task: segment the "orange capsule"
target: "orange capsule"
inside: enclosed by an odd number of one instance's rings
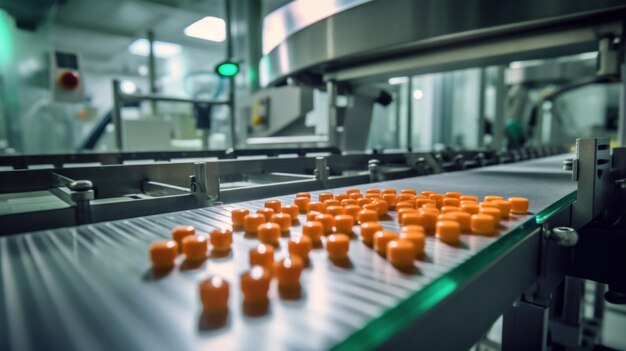
[[[379,216],[383,216],[384,215],[388,212],[389,208],[389,206],[387,202],[383,200],[378,200],[374,202],[378,207],[378,212]]]
[[[186,259],[190,261],[199,261],[205,259],[207,254],[207,242],[206,237],[202,236],[186,236],[182,241],[182,251]]]
[[[511,211],[512,205],[510,201],[502,200],[497,200],[493,202],[496,203],[501,211],[502,215],[502,218],[508,218]]]
[[[230,251],[232,242],[233,241],[232,236],[232,231],[228,229],[224,228],[222,229],[215,229],[211,231],[210,236],[210,242],[212,246],[212,251],[219,252],[226,252]]]
[[[503,200],[503,198],[502,196],[492,195],[488,195],[484,197],[484,202],[490,202],[498,200]]]
[[[357,217],[359,223],[374,222],[378,221],[378,212],[373,210],[364,209],[360,211],[359,210]]]
[[[374,235],[374,247],[375,251],[381,255],[386,255],[386,251],[387,245],[390,241],[397,239],[398,235],[395,232],[387,230],[379,230]]]
[[[334,197],[334,195],[332,193],[328,192],[323,192],[318,195],[318,201],[322,203],[327,200],[333,199]]]
[[[340,206],[340,202],[338,200],[332,199],[328,199],[330,200],[326,200],[322,203],[324,203],[326,209],[331,206]]]
[[[360,194],[360,190],[356,188],[350,188],[346,190],[346,194]]]
[[[285,205],[281,207],[280,212],[284,213],[289,215],[292,220],[292,221],[296,221],[298,219],[299,209],[297,205]]]
[[[460,231],[460,226],[457,221],[447,220],[442,220],[437,222],[436,227],[436,235],[439,240],[448,244],[455,245],[459,243]]]
[[[429,198],[435,201],[437,206],[437,208],[441,208],[443,202],[444,196],[445,195],[437,194],[431,194],[430,193]]]
[[[326,208],[326,213],[331,215],[334,216],[342,214],[345,214],[345,208],[340,206],[329,206],[327,207]]]
[[[333,234],[327,237],[326,244],[326,248],[328,252],[329,258],[334,259],[346,259],[348,254],[349,248],[350,239],[347,235],[343,234]]]
[[[437,215],[441,214],[441,212],[437,207],[429,206],[427,206],[431,204],[426,204],[419,209],[420,210],[436,213]]]
[[[340,201],[340,206],[347,207],[345,206],[351,205],[358,206],[358,204],[356,200],[350,199],[345,199]]]
[[[415,200],[415,195],[408,193],[402,193],[397,196],[397,202],[405,202],[403,201],[414,202]]]
[[[178,245],[176,241],[172,240],[163,240],[154,242],[150,245],[149,250],[150,258],[152,262],[152,266],[157,269],[165,269],[173,267],[175,263],[175,260],[178,254]]]
[[[476,196],[472,196],[464,195],[460,197],[460,201],[463,201],[474,202],[478,203],[478,197]]]
[[[305,263],[309,261],[309,253],[312,249],[313,245],[311,239],[307,236],[300,236],[302,237],[290,238],[288,245],[288,250],[289,254],[293,256],[296,255],[300,257]]]
[[[351,193],[349,197],[350,197],[350,199],[358,200],[359,199],[364,198],[363,194],[359,193]]]
[[[297,197],[296,199],[295,197],[294,203],[298,208],[299,209],[299,213],[306,213],[310,202],[310,199],[305,197]]]
[[[345,215],[338,215],[334,217],[335,221],[335,232],[338,233],[351,234],[354,224],[354,219],[352,216],[343,214]]]
[[[371,203],[373,201],[367,198],[363,197],[357,199],[357,204],[362,207],[363,207],[367,204]]]
[[[416,190],[412,189],[405,189],[401,190],[400,194],[408,194],[415,195],[417,194]]]
[[[427,205],[431,205],[435,207],[436,207],[436,201],[429,198],[417,198],[415,201],[415,208],[420,208]]]
[[[366,190],[366,194],[381,194],[381,190],[379,189],[373,188],[371,188]]]
[[[368,193],[370,194],[366,194],[365,197],[373,201],[377,200],[381,200],[382,198],[381,194],[375,193]]]
[[[238,228],[242,228],[244,224],[244,217],[249,214],[249,210],[247,209],[236,209],[231,211],[231,218],[233,226],[233,227]]]
[[[249,262],[251,266],[257,265],[266,268],[270,273],[273,269],[274,265],[274,255],[275,251],[273,246],[265,244],[260,244],[256,248],[249,250]]]
[[[415,204],[413,202],[407,201],[399,201],[401,202],[397,202],[395,207],[396,211],[399,211],[404,208],[408,208],[413,209],[415,208]]]
[[[280,201],[278,200],[269,200],[264,203],[264,207],[272,209],[275,213],[279,213],[282,205]]]
[[[497,227],[501,219],[502,214],[499,208],[486,207],[482,207],[479,213],[489,215],[493,217]]]
[[[461,207],[453,206],[442,206],[441,211],[441,213],[445,214],[446,213],[462,211],[462,209]]]
[[[194,235],[195,235],[196,232],[194,227],[192,226],[177,226],[171,229],[172,238],[178,245],[178,249],[181,250],[182,248],[182,239],[187,236]]]
[[[459,223],[460,227],[461,227],[461,231],[468,231],[470,228],[471,215],[469,213],[461,211],[454,211],[456,212],[451,212],[448,214],[454,215]]]
[[[377,213],[378,216],[379,210],[379,205],[375,203],[368,203],[364,205],[361,207],[365,210],[369,210],[374,211]]]
[[[468,213],[472,215],[473,214],[478,214],[480,209],[480,206],[476,203],[463,203],[465,204],[461,204],[461,208],[463,211]]]
[[[528,214],[529,202],[527,198],[517,197],[512,197],[507,200],[511,203],[511,213],[518,214]]]
[[[311,197],[310,193],[306,192],[301,192],[296,194],[296,198],[301,197],[303,197],[311,199]]]
[[[482,208],[489,207],[494,208],[498,208],[499,210],[499,207],[495,201],[495,200],[491,202],[483,202],[479,203],[479,207]]]
[[[412,242],[407,240],[399,239],[389,241],[386,248],[386,257],[390,262],[393,266],[398,268],[403,269],[409,268],[413,266],[413,261],[416,256],[416,250]]]
[[[312,212],[308,212],[307,217],[307,221],[314,221],[317,216],[323,214],[323,213],[315,211],[310,211]]]
[[[291,216],[289,214],[283,213],[276,213],[278,214],[274,214],[270,220],[270,222],[278,224],[282,233],[287,233],[290,231],[290,227],[292,222]]]
[[[481,214],[476,214],[471,216],[471,221],[470,226],[473,233],[487,235],[494,233],[495,229],[496,223],[493,217],[489,215]]]
[[[421,221],[420,225],[422,225],[427,233],[434,233],[436,224],[439,213],[437,212],[432,211],[424,209],[419,209],[419,213],[421,217]]]
[[[314,211],[322,213],[326,212],[325,211],[325,206],[323,203],[319,202],[310,202],[307,209],[308,212]]]
[[[263,215],[265,217],[265,221],[269,221],[271,218],[275,213],[273,209],[267,208],[263,208],[256,211],[258,212],[255,213]]]
[[[345,214],[352,216],[355,221],[357,221],[358,217],[358,213],[361,211],[361,207],[356,205],[349,205],[344,207],[345,209]]]
[[[446,197],[451,198],[455,198],[460,199],[462,195],[462,193],[458,192],[446,192],[445,195]]]
[[[369,246],[373,246],[373,238],[375,233],[384,229],[382,227],[378,222],[373,221],[371,222],[365,222],[360,225],[360,232],[363,243]]]
[[[440,214],[437,218],[438,221],[447,220],[458,221],[457,216],[453,214],[448,213],[446,214]]]
[[[222,312],[227,309],[229,294],[229,285],[227,281],[218,276],[213,276],[199,282],[199,295],[205,313],[212,313]]]
[[[387,188],[382,190],[382,194],[395,194],[393,195],[397,194],[397,190],[392,188]]]
[[[318,221],[310,221],[305,223],[302,227],[302,231],[303,235],[309,237],[314,245],[315,244],[321,242],[321,238],[324,233],[324,228],[322,223]]]
[[[252,235],[256,235],[258,226],[266,222],[266,217],[262,214],[249,214],[244,217],[244,230],[246,234]]]
[[[425,231],[424,227],[420,225],[407,225],[401,227],[401,233],[413,231],[416,231],[424,233]]]
[[[268,303],[268,292],[270,284],[270,274],[268,270],[261,266],[252,266],[249,271],[241,275],[240,282],[241,289],[243,296],[243,303]]]
[[[436,192],[434,191],[426,190],[428,191],[424,191],[420,192],[420,195],[423,195],[428,197],[428,196],[432,194],[436,194]]]
[[[333,216],[329,214],[324,214],[316,216],[315,221],[317,221],[321,222],[324,228],[325,233],[328,234],[332,233],[335,222],[334,216]]]
[[[406,213],[402,215],[400,224],[403,226],[412,225],[421,225],[422,223],[422,216],[417,210],[414,210],[414,211]]]
[[[338,194],[336,195],[335,196],[335,200],[336,200],[340,203],[344,200],[349,199],[349,195],[347,194]]]
[[[292,256],[283,259],[276,264],[275,269],[275,274],[280,288],[291,287],[296,287],[300,286],[300,278],[303,268],[303,263],[302,259],[298,256]]]
[[[425,246],[425,233],[422,231],[411,230],[409,231],[402,231],[399,236],[399,239],[410,241],[413,244],[415,252],[415,256],[420,257],[423,255]]]
[[[442,207],[447,206],[451,206],[456,207],[460,206],[460,201],[458,198],[444,197],[442,201]]]
[[[438,208],[436,203],[432,202],[434,203],[426,203],[421,206],[420,209],[434,209],[439,211],[439,208]]]
[[[388,194],[383,194],[383,200],[387,202],[389,206],[389,209],[394,209],[397,202],[397,198],[396,194],[390,193],[386,193]]]
[[[267,222],[262,224],[258,226],[257,233],[259,239],[262,243],[271,245],[277,247],[281,233],[281,229],[280,225],[271,222]]]
[[[418,210],[413,208],[407,207],[403,208],[401,208],[397,210],[397,219],[399,223],[402,223],[403,216],[408,213],[417,213],[418,211]]]

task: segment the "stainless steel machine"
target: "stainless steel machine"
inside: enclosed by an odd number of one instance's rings
[[[0,157],[0,211],[0,349],[235,349],[239,350],[278,349],[389,349],[466,350],[479,343],[498,317],[503,316],[501,346],[502,350],[590,350],[600,343],[605,302],[626,304],[625,256],[626,238],[626,98],[625,29],[626,7],[622,1],[488,2],[480,1],[336,0],[323,2],[293,1],[265,16],[260,77],[269,90],[259,92],[244,118],[255,117],[249,138],[303,137],[307,129],[296,127],[311,106],[307,96],[314,89],[327,93],[328,133],[297,148],[263,148],[184,152],[127,152],[14,156]],[[232,251],[228,257],[211,257],[191,268],[179,259],[175,268],[162,276],[152,271],[146,252],[150,242],[169,237],[173,225],[193,225],[202,233],[231,224],[228,212],[235,208],[260,209],[270,197],[291,204],[297,192],[343,192],[348,187],[457,191],[482,197],[491,194],[528,197],[529,213],[513,217],[492,237],[462,234],[461,244],[453,247],[427,236],[424,259],[416,260],[413,272],[400,271],[355,239],[350,244],[348,264],[334,264],[322,249],[311,251],[311,266],[303,272],[301,298],[288,300],[271,287],[269,308],[262,316],[250,316],[243,311],[238,278],[248,267],[247,252],[259,242],[235,231]],[[378,130],[369,130],[372,105],[389,103],[389,96],[375,82],[400,75],[442,71],[462,67],[497,65],[502,89],[505,85],[503,65],[515,60],[550,57],[598,50],[598,64],[593,81],[621,81],[618,146],[603,138],[578,138],[574,154],[566,145],[514,146],[505,142],[505,90],[495,93],[498,103],[491,147],[472,150],[426,150],[365,151],[365,136]],[[231,284],[227,319],[216,328],[202,314],[197,290],[198,282],[210,274],[219,274]],[[583,305],[585,280],[595,282],[593,317],[585,316]],[[20,207],[20,198],[41,199],[39,209]],[[389,230],[399,230],[394,213],[380,223]],[[281,238],[276,257],[287,256],[287,237]],[[305,217],[301,214],[290,235],[300,236]],[[281,111],[281,95],[294,99]],[[338,104],[337,96],[346,97],[347,103]]]

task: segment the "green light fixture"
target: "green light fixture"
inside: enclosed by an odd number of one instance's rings
[[[237,63],[230,61],[227,60],[216,65],[215,69],[216,73],[222,77],[231,78],[229,77],[234,77],[239,71],[239,66]]]

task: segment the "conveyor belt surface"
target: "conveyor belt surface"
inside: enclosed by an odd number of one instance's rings
[[[198,269],[186,269],[180,264],[164,277],[154,277],[147,253],[150,242],[169,237],[172,226],[184,224],[193,225],[202,233],[230,224],[229,210],[243,207],[255,210],[262,207],[265,199],[241,203],[140,218],[10,236],[0,238],[0,350],[54,349],[73,350],[181,350],[189,349],[236,350],[328,349],[340,343],[373,320],[382,317],[401,302],[499,241],[518,226],[575,191],[575,183],[560,166],[565,154],[548,158],[459,172],[362,185],[356,188],[388,188],[462,192],[481,197],[486,195],[523,196],[530,199],[530,214],[508,222],[498,237],[462,235],[460,247],[451,247],[432,237],[427,238],[424,259],[417,262],[414,274],[401,273],[358,240],[352,240],[349,253],[351,267],[339,267],[328,261],[326,250],[318,249],[311,252],[311,266],[302,275],[303,293],[301,299],[293,301],[279,298],[275,284],[271,287],[269,313],[259,317],[248,317],[242,313],[239,275],[249,269],[248,252],[259,240],[244,238],[241,232],[235,232],[232,254],[225,258],[210,258]],[[197,288],[198,282],[209,274],[222,275],[231,285],[228,320],[222,328],[210,330],[203,323]],[[391,212],[393,219],[382,223],[385,228],[398,230],[395,212]],[[286,256],[286,238],[281,238],[277,259]],[[291,229],[291,236],[301,236],[300,226]],[[292,203],[293,195],[278,198],[285,203]],[[346,189],[332,189],[336,194]]]

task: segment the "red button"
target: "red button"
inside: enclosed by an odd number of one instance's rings
[[[80,83],[80,77],[78,73],[74,71],[66,71],[59,75],[58,82],[61,87],[66,90],[72,90],[78,87]]]

